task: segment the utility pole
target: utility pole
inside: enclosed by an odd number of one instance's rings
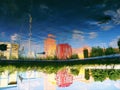
[[[31,57],[32,56],[31,45],[32,32],[32,17],[30,13],[29,15],[29,46],[28,53],[28,57]]]

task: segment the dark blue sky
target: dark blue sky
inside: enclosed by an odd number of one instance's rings
[[[4,41],[19,40],[20,35],[21,37],[22,43],[23,43],[27,42],[28,38],[29,30],[29,16],[27,15],[31,14],[32,18],[32,40],[34,44],[34,45],[39,46],[39,45],[43,46],[43,42],[45,38],[46,38],[48,34],[52,34],[57,37],[56,38],[57,43],[68,43],[74,47],[82,47],[83,45],[96,46],[100,45],[105,47],[110,46],[116,47],[117,46],[116,42],[120,36],[120,29],[119,31],[120,25],[119,27],[120,21],[120,1],[118,0],[4,0],[0,1],[0,41]]]

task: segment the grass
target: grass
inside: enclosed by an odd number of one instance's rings
[[[42,71],[46,73],[55,73],[62,68],[66,67],[66,66],[74,68],[75,67],[79,67],[89,65],[107,65],[120,64],[120,58],[114,58],[110,59],[103,59],[95,60],[97,59],[91,60],[71,60],[73,61],[65,60],[67,61],[63,60],[65,61],[61,60],[63,61],[58,60],[60,61],[56,60],[52,61],[48,60],[49,61],[45,60],[47,61],[39,60],[0,60],[0,72],[3,72],[5,70],[11,70],[11,72],[14,71],[22,71],[33,70]]]

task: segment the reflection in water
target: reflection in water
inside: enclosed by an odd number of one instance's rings
[[[43,71],[32,70],[20,71],[16,71],[14,68],[13,71],[9,70],[5,70],[0,73],[0,90],[74,90],[72,89],[81,90],[107,90],[105,89],[114,90],[120,90],[120,69],[94,69],[89,69],[85,67],[76,66],[72,67],[67,66],[60,69],[55,73],[46,73]]]

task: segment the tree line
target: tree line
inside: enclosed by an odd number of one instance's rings
[[[85,59],[86,58],[91,57],[102,56],[106,55],[119,54],[120,52],[120,37],[117,42],[118,48],[109,47],[107,48],[101,48],[100,46],[94,47],[92,47],[90,54],[91,55],[87,55],[90,53],[88,53],[88,49],[85,48],[83,51]]]

